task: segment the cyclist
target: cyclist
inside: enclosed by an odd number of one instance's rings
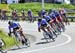
[[[61,16],[58,11],[54,11],[54,13],[59,23],[57,24],[61,24],[59,25],[60,27],[61,28],[63,29],[63,32],[65,28],[62,17]]]
[[[46,15],[46,11],[44,10],[43,9],[41,13],[42,17],[45,15]]]
[[[49,15],[53,21],[52,22],[52,23],[56,23],[57,22],[58,23],[57,19],[54,13],[52,11]]]
[[[63,8],[62,7],[59,11],[60,14],[62,18],[66,25],[69,24],[70,26],[70,24],[67,17],[66,16],[66,10]]]
[[[53,29],[52,23],[53,21],[49,15],[45,16],[47,15],[45,15],[43,16],[50,25]]]
[[[58,11],[56,10],[51,11],[53,12],[56,18],[59,22],[62,22],[62,19]]]
[[[63,19],[64,22],[66,17],[66,12],[64,8],[61,8],[59,11],[59,12]]]
[[[9,21],[8,24],[9,24],[8,29],[9,27],[9,33],[8,33],[10,37],[12,32],[18,40],[22,42],[23,46],[25,42],[24,41],[24,40],[22,40],[22,36],[25,40],[26,41],[27,41],[25,38],[24,34],[23,33],[21,25],[18,23],[14,23],[16,22]],[[19,32],[20,36],[16,34]],[[13,33],[12,31],[13,28]]]
[[[50,24],[51,26],[53,21],[49,15],[45,16],[44,17],[49,24]]]
[[[61,32],[61,27],[59,26],[59,23],[56,16],[55,15],[53,11],[49,15],[51,17],[52,20],[52,22],[51,22],[52,24],[51,25],[55,31],[56,30],[56,31],[58,30],[59,32]],[[57,30],[56,30],[57,29]]]
[[[52,23],[53,21],[49,15],[45,17],[46,21],[50,24],[51,27],[49,28],[52,29],[52,33],[57,37],[56,32],[55,34],[56,29],[54,24]]]
[[[38,31],[41,32],[41,30],[47,34],[48,34],[49,34],[49,38],[50,38],[54,41],[55,41],[52,35],[52,33],[50,29],[50,27],[47,22],[43,17],[42,19],[38,19]],[[47,30],[46,31],[46,29],[47,29]],[[50,33],[48,33],[48,32],[49,32]]]

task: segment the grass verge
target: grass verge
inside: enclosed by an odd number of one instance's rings
[[[13,37],[9,37],[5,32],[4,33],[2,29],[0,29],[0,38],[2,38],[6,44],[3,48],[4,49],[8,49],[14,46],[15,45],[15,41]]]

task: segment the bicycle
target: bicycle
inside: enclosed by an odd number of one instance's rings
[[[30,47],[30,41],[21,33],[23,32],[17,31],[16,30],[14,34],[16,39],[14,40],[17,41],[14,43],[16,43],[17,47],[20,48],[20,45],[18,45],[16,42],[21,42],[20,43],[24,46]],[[12,33],[13,33],[13,32],[12,31]],[[10,34],[9,33],[9,35],[10,35]]]
[[[54,43],[55,40],[52,35],[52,33],[47,31],[48,32],[43,32],[44,40],[45,38],[47,42],[50,42],[48,41],[52,39]]]

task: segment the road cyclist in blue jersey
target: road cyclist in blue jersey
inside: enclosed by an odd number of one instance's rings
[[[24,45],[28,46],[27,41],[27,39],[24,35],[22,28],[20,24],[12,21],[9,21],[8,24],[9,24],[8,29],[9,27],[9,31],[8,35],[11,36],[12,32],[15,36],[16,40],[21,42],[23,46]]]
[[[48,34],[48,31],[50,33],[52,40],[56,40],[52,38],[55,38],[53,37],[55,34],[56,38],[59,33],[60,35],[62,31],[60,30],[63,29],[64,31],[65,25],[63,23],[62,17],[61,17],[59,12],[56,10],[52,10],[52,12],[47,15],[48,14],[43,15],[43,18],[39,18],[38,21],[38,31],[41,32],[41,29],[44,33]]]
[[[48,37],[50,40],[55,41],[55,40],[52,35],[52,33],[50,29],[50,27],[46,20],[47,19],[42,18],[41,20],[39,17],[38,22],[38,31],[41,32],[41,30],[45,33],[43,34],[45,39],[48,41],[46,37]]]
[[[45,16],[44,17],[49,25],[50,27],[50,29],[53,35],[57,37],[57,34],[55,32],[55,26],[54,28],[52,21],[53,23],[53,21],[49,15]]]

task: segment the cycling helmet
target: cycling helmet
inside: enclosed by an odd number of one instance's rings
[[[42,19],[40,18],[39,17],[38,22],[41,22]]]
[[[8,24],[12,24],[14,22],[12,21],[8,21]]]

